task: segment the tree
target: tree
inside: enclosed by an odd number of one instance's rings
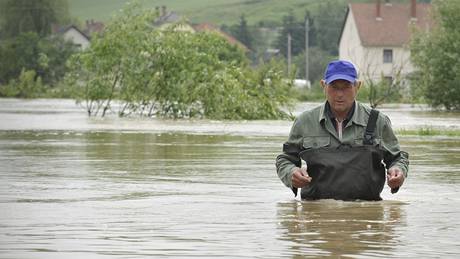
[[[338,55],[338,41],[340,36],[342,25],[344,21],[346,13],[346,5],[342,2],[332,1],[328,0],[321,3],[317,12],[314,16],[316,35],[317,45],[332,55]]]
[[[251,49],[253,48],[252,44],[253,42],[253,38],[249,30],[247,23],[247,21],[244,14],[243,13],[240,17],[240,22],[234,34],[233,35],[242,43],[248,48]]]
[[[32,70],[27,71],[23,69],[21,73],[17,79],[12,79],[8,84],[4,86],[0,85],[0,96],[14,97],[19,98],[33,98],[42,97],[44,93],[44,87],[42,83],[41,77],[36,75],[36,72]]]
[[[292,10],[287,15],[283,17],[283,23],[281,31],[277,39],[276,44],[276,48],[280,49],[280,51],[286,58],[288,55],[287,51],[288,49],[287,43],[288,35],[291,35],[291,55],[295,56],[301,53],[305,48],[305,30],[304,23],[297,21]]]
[[[16,39],[10,39],[6,40],[0,44],[0,83],[6,83],[10,80],[18,77],[24,67],[27,70],[32,70],[36,71],[39,67],[37,58],[39,54],[39,50],[38,47],[40,39],[38,35],[32,32],[20,34]]]
[[[327,67],[327,65],[334,57],[327,52],[318,47],[311,47],[309,50],[309,79],[312,84],[320,81],[323,77],[325,68]],[[305,52],[303,52],[294,58],[294,62],[298,69],[298,73],[297,78],[305,78]]]
[[[305,13],[304,22],[305,24],[308,19],[309,26],[308,31],[308,35],[309,47],[313,47],[317,46],[317,30],[314,17],[311,15],[310,11],[307,10]]]
[[[282,28],[276,43],[276,48],[280,49],[284,56],[287,56],[287,34],[291,35],[291,51],[292,56],[296,56],[305,51],[305,20],[309,19],[309,46],[313,47],[317,46],[320,50],[326,51],[328,55],[336,56],[338,53],[338,40],[340,36],[342,25],[346,12],[346,6],[342,3],[338,3],[330,0],[321,3],[316,12],[312,14],[307,9],[303,21],[298,21],[291,10],[288,15],[283,17],[283,23]]]
[[[374,80],[367,77],[363,82],[363,87],[362,91],[367,95],[367,100],[372,108],[376,108],[389,100],[400,100],[400,91],[402,87],[403,82],[401,79],[401,70],[399,70],[396,75],[394,79],[390,79],[386,78],[382,75],[379,81]]]
[[[413,87],[420,87],[428,103],[434,107],[438,107],[442,106],[448,110],[460,110],[460,87],[457,86],[460,79],[460,31],[458,25],[460,22],[460,2],[455,0],[441,0],[435,2],[434,9],[434,17],[436,26],[429,32],[423,31],[418,31],[413,38],[411,45],[411,57],[414,64],[419,71],[416,75],[413,83]]]
[[[8,38],[17,36],[25,32],[35,32],[41,37],[51,34],[52,24],[64,21],[69,19],[68,5],[67,0],[0,0],[0,29],[2,37]]]
[[[9,82],[10,80],[18,78],[24,69],[27,71],[34,71],[36,76],[40,76],[45,84],[53,85],[62,79],[66,71],[65,63],[70,56],[76,52],[76,48],[59,37],[45,38],[40,38],[38,34],[34,32],[27,32],[21,34],[14,38],[10,38],[5,40],[0,43],[0,83],[4,84]]]
[[[205,32],[193,33],[179,31],[173,26],[166,30],[160,30],[152,26],[152,22],[155,18],[155,12],[151,10],[144,10],[141,5],[131,4],[107,25],[105,33],[94,39],[90,48],[73,56],[70,63],[72,69],[67,78],[69,83],[80,93],[79,100],[85,103],[88,114],[105,116],[109,111],[114,111],[111,104],[115,101],[120,101],[119,116],[126,116],[132,114],[177,118],[204,117],[215,119],[272,119],[288,116],[280,109],[288,104],[291,85],[283,76],[282,67],[277,64],[264,66],[257,70],[253,70],[243,52],[218,34]]]

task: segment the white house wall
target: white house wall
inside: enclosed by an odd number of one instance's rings
[[[68,41],[69,41],[78,46],[83,50],[89,47],[90,43],[88,39],[75,29],[72,28],[68,30],[63,34],[63,38]]]
[[[363,57],[363,49],[360,38],[358,33],[356,24],[350,8],[350,10],[346,19],[345,23],[339,44],[339,55],[340,59],[348,60],[352,62],[358,66]]]
[[[379,81],[382,76],[387,77],[393,77],[400,71],[402,76],[406,75],[413,71],[413,67],[410,61],[410,51],[401,47],[393,47],[390,46],[386,47],[362,47],[362,55],[356,63],[360,71],[360,76],[364,79],[369,79]],[[384,49],[391,49],[393,52],[393,62],[389,63],[383,63],[383,53]]]

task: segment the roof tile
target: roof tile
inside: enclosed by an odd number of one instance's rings
[[[411,30],[410,25],[411,23],[415,24],[418,28],[425,29],[429,29],[433,24],[433,20],[431,14],[432,7],[431,4],[418,3],[416,6],[416,20],[411,20],[411,15],[410,4],[401,4],[397,3],[387,4],[381,4],[380,12],[381,14],[381,19],[376,19],[376,4],[362,3],[354,3],[349,6],[349,11],[354,17],[360,38],[363,46],[401,46],[409,43]]]

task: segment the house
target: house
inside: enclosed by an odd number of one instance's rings
[[[92,19],[90,20],[86,20],[85,23],[85,27],[82,31],[87,35],[91,37],[95,34],[102,34],[105,28],[105,24],[101,22],[97,21],[95,21]]]
[[[383,77],[389,80],[393,80],[398,73],[404,78],[415,70],[411,63],[409,46],[412,27],[415,26],[423,30],[429,30],[433,23],[431,15],[432,5],[425,3],[416,3],[416,0],[410,0],[406,3],[392,3],[386,0],[384,4],[379,0],[374,3],[355,3],[349,4],[346,16],[339,41],[339,58],[352,61],[358,68],[362,80],[380,81]]]
[[[173,11],[168,11],[166,7],[167,6],[162,6],[160,12],[160,7],[156,7],[156,12],[158,16],[158,18],[154,21],[153,25],[161,30],[164,30],[170,28],[170,26],[176,26],[173,30],[178,31],[195,32],[194,28],[189,24],[187,23],[183,17],[182,17],[177,13]]]
[[[80,30],[76,25],[62,26],[55,24],[52,25],[52,30],[53,34],[57,34],[62,36],[65,40],[71,42],[81,50],[84,50],[90,46],[91,37],[97,34],[103,33],[105,26],[103,22],[97,22],[93,20],[86,20],[85,26],[83,30]]]
[[[186,20],[174,11],[168,11],[165,6],[160,7],[156,7],[156,11],[159,16],[154,22],[153,25],[161,30],[165,30],[171,26],[177,26],[173,29],[176,31],[181,31],[194,33],[197,32],[209,32],[214,33],[226,39],[230,44],[235,45],[241,49],[245,52],[249,52],[249,49],[242,43],[235,38],[228,34],[224,32],[215,26],[209,23],[205,23],[194,25],[189,24]]]
[[[84,50],[90,46],[90,38],[83,32],[73,25],[71,25],[66,28],[62,29],[61,29],[60,33],[65,40],[71,42],[80,49]]]
[[[232,36],[224,32],[218,28],[211,24],[207,23],[204,23],[193,26],[193,27],[196,32],[202,32],[202,31],[215,33],[220,36],[226,39],[230,44],[235,45],[245,52],[245,53],[249,52],[249,49],[242,43]]]

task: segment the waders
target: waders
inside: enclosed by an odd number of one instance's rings
[[[374,132],[378,115],[378,111],[372,109],[369,119],[364,137],[363,145],[342,145],[334,148],[328,147],[313,148],[301,151],[299,155],[306,163],[308,167],[308,174],[312,177],[312,181],[308,186],[301,189],[301,199],[312,199],[365,200],[381,200],[380,194],[383,189],[386,177],[385,168],[383,162],[383,150],[378,146],[374,145]]]

